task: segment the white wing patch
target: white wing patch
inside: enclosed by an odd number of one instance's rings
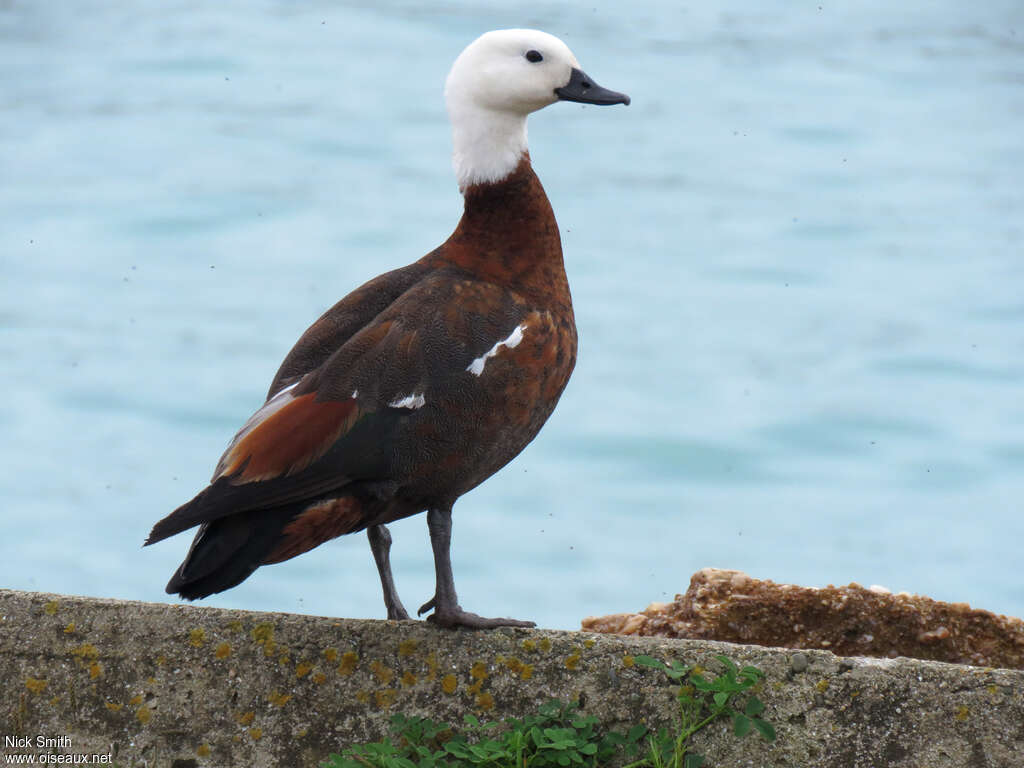
[[[413,410],[419,409],[425,405],[425,395],[416,393],[405,396],[404,398],[398,398],[388,403],[388,407],[395,408],[407,408]]]
[[[483,372],[488,359],[496,356],[502,347],[512,349],[519,345],[523,338],[523,334],[527,327],[526,323],[517,326],[507,338],[497,342],[488,352],[472,361],[466,370],[474,375],[479,377]]]

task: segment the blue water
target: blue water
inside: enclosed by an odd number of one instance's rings
[[[448,66],[464,45],[490,27],[537,26],[564,38],[596,81],[634,97],[628,109],[559,104],[531,118],[531,153],[560,221],[581,339],[577,371],[549,425],[519,459],[456,505],[454,563],[462,605],[482,613],[534,619],[546,627],[574,628],[585,615],[634,610],[684,590],[693,571],[709,564],[809,586],[859,581],[1024,616],[1024,38],[1024,8],[1018,0],[829,3],[641,2],[600,8],[580,2],[478,3],[197,2],[55,3],[0,1],[0,428],[0,586],[157,601],[189,543],[186,535],[144,550],[139,547],[151,524],[202,487],[232,434],[260,403],[282,356],[317,314],[364,280],[417,258],[446,238],[461,213],[441,92]],[[383,615],[369,548],[361,534],[268,569],[208,604],[344,616]],[[393,526],[396,580],[407,606],[433,594],[431,559],[423,516]]]

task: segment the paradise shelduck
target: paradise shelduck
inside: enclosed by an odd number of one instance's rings
[[[155,525],[145,544],[152,544],[199,524],[193,543],[165,590],[188,599],[201,598],[239,584],[262,565],[282,562],[343,534],[366,530],[379,573],[389,620],[410,618],[396,592],[389,561],[391,538],[386,524],[426,510],[436,572],[436,593],[418,611],[444,627],[534,626],[532,622],[484,617],[462,610],[457,600],[449,555],[453,502],[511,461],[535,436],[554,409],[576,363],[577,335],[558,229],[549,201],[529,161],[526,124],[528,114],[560,100],[602,105],[629,104],[629,96],[600,87],[582,71],[568,47],[556,37],[536,30],[488,31],[459,55],[446,80],[445,97],[453,129],[455,166],[465,211],[454,233],[441,246],[414,263],[374,278],[337,303],[308,329],[288,355],[273,380],[265,403],[239,430],[218,463],[209,487]]]

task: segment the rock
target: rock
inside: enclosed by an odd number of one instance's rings
[[[787,768],[961,768],[965,766],[1020,768],[1024,744],[1024,671],[979,668],[908,659],[839,658],[822,650],[790,651],[703,641],[506,628],[490,631],[448,631],[424,622],[373,621],[237,611],[190,605],[153,604],[0,590],[0,678],[7,684],[0,705],[0,731],[5,737],[2,758],[43,761],[42,756],[93,756],[124,768],[195,768],[317,766],[332,752],[386,735],[393,714],[417,715],[456,724],[468,713],[487,721],[530,715],[551,698],[580,701],[581,711],[622,732],[637,724],[675,728],[678,716],[675,687],[663,673],[635,662],[644,654],[718,674],[724,670],[719,655],[764,671],[756,692],[779,736],[772,744],[753,734],[737,740],[730,722],[714,723],[693,737],[693,749],[707,757],[706,765]],[[792,672],[796,655],[809,662],[802,675]],[[35,748],[39,736],[52,741],[56,748]]]
[[[809,588],[754,579],[741,572],[706,568],[693,575],[688,591],[668,604],[653,604],[639,613],[584,618],[581,628],[594,632],[724,641],[775,647],[827,650],[841,656],[906,657],[986,667],[1024,669],[1024,621],[972,608],[967,603],[947,603],[905,593],[893,594],[881,586],[866,588],[854,583],[844,587]]]

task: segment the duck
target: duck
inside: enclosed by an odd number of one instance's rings
[[[365,531],[378,572],[388,620],[411,619],[397,592],[391,568],[389,523],[425,512],[435,567],[435,593],[416,613],[444,628],[533,627],[533,621],[482,617],[459,606],[451,564],[452,512],[456,500],[505,466],[531,442],[553,411],[577,362],[577,332],[558,228],[550,202],[531,164],[527,143],[527,115],[560,101],[600,105],[630,104],[629,96],[601,87],[583,71],[565,42],[538,29],[505,29],[483,33],[460,53],[447,76],[444,93],[453,136],[453,167],[464,202],[463,214],[450,238],[419,260],[371,279],[340,300],[311,325],[287,355],[268,388],[267,399],[239,429],[218,462],[209,485],[153,526],[145,546],[199,526],[185,557],[166,586],[166,592],[193,601],[237,586],[262,566],[286,561],[339,536]]]

